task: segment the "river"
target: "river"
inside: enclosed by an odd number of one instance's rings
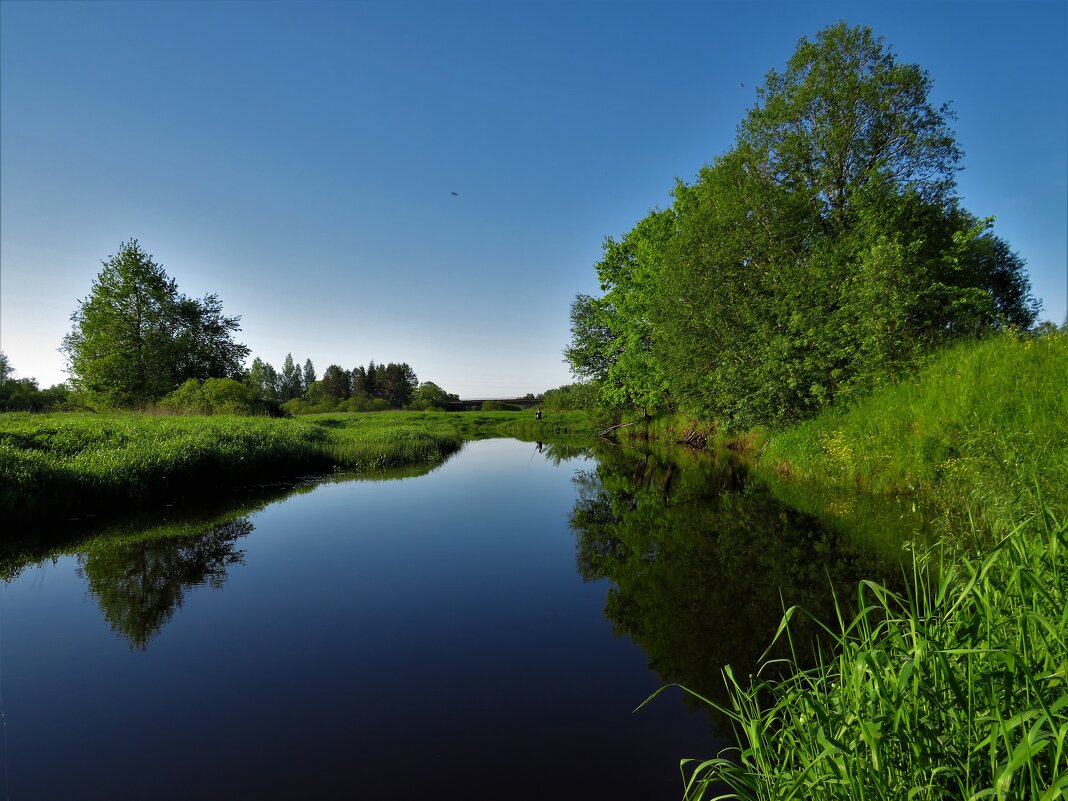
[[[635,708],[665,683],[679,682],[722,703],[720,671],[728,662],[744,675],[765,649],[785,604],[800,603],[825,616],[831,609],[828,579],[847,594],[857,578],[881,569],[874,556],[810,516],[784,506],[727,460],[700,455],[656,456],[627,449],[554,446],[500,439],[468,443],[441,467],[422,475],[307,482],[275,502],[257,501],[192,525],[173,510],[148,534],[126,525],[11,570],[0,588],[0,682],[5,796],[12,799],[571,798],[670,799],[682,796],[679,759],[709,757],[729,743],[729,728],[703,705],[673,688],[636,712]]]

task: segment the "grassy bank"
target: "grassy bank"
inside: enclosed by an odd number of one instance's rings
[[[846,408],[833,408],[813,420],[773,436],[758,460],[763,468],[795,480],[838,485],[848,484],[876,494],[919,498],[940,509],[970,512],[987,523],[1015,521],[1035,508],[1039,497],[1059,515],[1068,510],[1068,335],[1054,334],[1039,338],[1004,335],[975,343],[962,344],[938,354],[916,376]]]
[[[624,418],[612,433],[622,441],[648,440],[725,447],[748,454],[753,471],[788,503],[817,516],[832,517],[864,496],[900,506],[904,515],[919,509],[929,515],[945,515],[942,533],[967,526],[969,515],[989,529],[998,521],[1010,523],[1031,512],[1040,500],[1057,514],[1068,512],[1068,335],[1056,333],[1041,337],[1006,334],[956,346],[936,354],[912,377],[848,406],[831,407],[814,419],[782,431],[755,430],[726,437],[713,423],[671,415]]]
[[[1052,801],[1068,796],[1068,519],[1044,511],[1007,529],[998,524],[997,545],[947,560],[937,553],[920,559],[909,591],[898,595],[871,581],[860,584],[857,616],[833,622],[838,644],[813,669],[796,668],[781,680],[725,675],[731,697],[729,706],[713,704],[732,719],[739,748],[691,767],[686,798],[708,799],[726,783],[733,792],[718,797],[767,801],[774,799],[980,799]],[[778,635],[788,639],[791,626],[785,621]],[[785,618],[804,613],[792,608]]]
[[[7,414],[0,416],[0,515],[9,520],[42,520],[136,508],[192,494],[200,496],[259,481],[341,470],[366,473],[408,465],[436,464],[461,447],[463,440],[495,436],[521,436],[550,439],[564,431],[583,433],[584,415],[534,421],[529,413],[503,412],[462,414],[400,413],[319,415],[293,419],[234,417],[155,417],[134,415],[56,414]]]
[[[1068,459],[1068,337],[1056,334],[1040,338],[1005,335],[952,348],[933,357],[914,377],[846,408],[830,409],[810,422],[770,436],[758,433],[740,441],[777,495],[808,499],[821,517],[849,518],[850,493],[939,511],[942,546],[920,554],[904,593],[867,581],[859,586],[855,615],[822,622],[838,641],[815,665],[797,651],[784,675],[781,663],[748,677],[724,671],[731,702],[716,707],[733,721],[738,749],[687,767],[687,798],[782,799],[1068,799]],[[776,636],[789,641],[792,618],[805,612],[792,608]],[[873,530],[873,543],[893,549],[894,543]]]

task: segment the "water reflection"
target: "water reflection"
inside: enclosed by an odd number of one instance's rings
[[[537,454],[541,455],[544,460],[558,466],[562,463],[578,458],[589,457],[593,455],[593,447],[589,444],[580,444],[561,442],[552,442],[534,441],[535,447],[531,459]]]
[[[195,587],[207,585],[214,589],[223,587],[229,567],[244,563],[244,552],[237,548],[237,540],[251,533],[254,527],[247,518],[240,518],[198,535],[157,539],[99,548],[79,555],[77,573],[86,579],[90,591],[97,600],[104,616],[114,631],[126,638],[132,649],[145,650],[150,639],[162,629],[182,606],[188,592]]]
[[[746,480],[745,468],[725,455],[713,459],[683,451],[646,453],[620,449],[600,451],[597,469],[579,472],[574,479],[579,491],[570,523],[577,537],[577,568],[584,580],[608,579],[612,582],[604,612],[618,634],[625,634],[638,644],[665,683],[676,682],[719,702],[725,702],[721,669],[728,664],[741,676],[753,672],[779,624],[785,606],[800,605],[822,620],[833,619],[832,585],[848,604],[858,579],[881,577],[896,570],[854,547],[811,516],[781,505],[767,489]],[[794,628],[798,642],[813,642],[818,627],[806,620]]]

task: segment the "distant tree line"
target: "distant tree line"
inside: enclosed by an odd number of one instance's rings
[[[202,381],[191,379],[159,401],[159,407],[190,414],[249,414],[294,415],[314,413],[383,411],[391,409],[425,410],[446,408],[459,401],[456,395],[448,393],[432,382],[420,383],[414,370],[406,363],[375,364],[373,360],[367,365],[347,370],[333,363],[319,379],[313,363],[309,358],[299,368],[291,355],[287,354],[281,372],[258,356],[238,380],[213,378]]]
[[[35,378],[15,378],[15,371],[6,354],[0,351],[0,411],[45,411],[66,408],[70,392],[68,387],[64,384],[55,385],[47,389],[40,389]]]
[[[180,293],[175,282],[135,240],[122,243],[117,253],[105,261],[88,294],[71,316],[73,327],[62,343],[71,376],[69,387],[57,387],[42,393],[31,379],[11,380],[5,357],[0,408],[49,409],[62,401],[92,408],[160,408],[182,413],[297,414],[318,411],[355,411],[441,408],[459,399],[431,382],[420,384],[413,369],[407,363],[359,366],[349,370],[331,364],[319,379],[310,358],[299,366],[289,353],[280,371],[258,357],[247,370],[243,366],[250,349],[234,340],[241,317],[225,315],[216,294],[195,300]]]
[[[449,394],[432,382],[420,383],[414,369],[405,362],[377,365],[373,360],[365,366],[359,365],[350,370],[335,364],[329,365],[318,379],[311,359],[305,361],[302,368],[297,367],[291,354],[287,355],[280,372],[260,358],[254,358],[245,380],[259,400],[277,404],[291,414],[334,411],[374,411],[390,409],[426,409],[443,406],[449,402],[458,400],[457,396]]]
[[[597,270],[602,294],[577,296],[571,308],[572,340],[565,353],[575,376],[595,384],[601,406],[682,412],[713,420],[728,428],[790,424],[839,399],[848,400],[895,379],[930,351],[954,340],[1011,328],[1029,329],[1039,313],[1021,259],[983,221],[963,209],[954,188],[961,153],[949,124],[951,109],[929,103],[932,80],[918,65],[901,63],[871,30],[838,23],[801,42],[783,72],[770,71],[755,106],[740,123],[734,147],[701,170],[694,184],[677,183],[670,207],[652,211],[620,239],[607,238]]]

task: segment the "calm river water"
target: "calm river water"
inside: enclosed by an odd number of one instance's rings
[[[663,684],[676,681],[717,698],[720,668],[729,662],[744,673],[764,649],[781,613],[782,599],[826,610],[828,576],[844,589],[874,566],[833,534],[746,484],[731,466],[694,458],[673,461],[625,450],[587,450],[502,440],[468,443],[461,453],[426,475],[386,480],[323,482],[276,502],[229,515],[193,538],[91,541],[82,552],[27,565],[0,588],[0,680],[5,798],[17,799],[531,798],[670,799],[681,797],[680,758],[712,756],[727,743],[722,724],[675,689],[632,711]]]

